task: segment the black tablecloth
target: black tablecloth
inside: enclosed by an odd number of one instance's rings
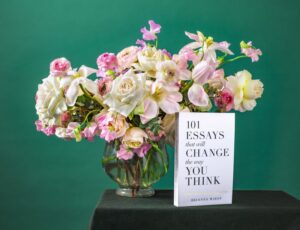
[[[103,195],[92,216],[90,226],[91,230],[112,230],[116,229],[127,230],[163,230],[232,230],[300,230],[300,201],[296,199],[284,192],[278,191],[234,191],[232,205],[203,206],[193,207],[182,207],[178,208],[173,206],[173,191],[167,190],[158,190],[154,197],[146,198],[129,198],[117,196],[113,190],[106,190]]]

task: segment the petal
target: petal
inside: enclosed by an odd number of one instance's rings
[[[156,24],[153,20],[149,20],[148,22],[150,26],[150,31],[155,33],[159,33],[161,28],[162,27],[158,24]]]
[[[195,40],[195,41],[199,42],[199,38],[197,34],[194,34],[189,32],[185,32],[185,35],[191,39],[191,40]]]
[[[179,79],[182,80],[191,80],[192,76],[191,71],[187,70],[180,70],[179,73]]]
[[[163,100],[158,103],[160,108],[167,114],[173,114],[180,111],[180,105],[178,103],[174,103],[174,102],[166,100]]]
[[[72,106],[74,105],[78,96],[79,92],[79,86],[80,82],[79,79],[77,79],[73,81],[69,87],[65,95],[66,99],[66,101],[67,105]]]
[[[144,113],[140,115],[141,121],[143,125],[153,118],[156,117],[159,111],[158,105],[157,104],[152,98],[148,97],[144,100]]]
[[[84,77],[88,77],[88,76],[97,72],[97,70],[86,66],[84,65],[83,65],[79,68],[78,72],[80,73],[80,76]]]
[[[191,103],[192,103],[197,106],[208,106],[209,102],[209,99],[207,94],[203,88],[202,85],[198,84],[194,84],[189,88],[188,93],[188,97]]]
[[[229,49],[230,43],[229,43],[225,41],[221,42],[214,42],[209,48],[214,50],[218,50],[224,53],[226,53],[232,55],[233,55],[233,52]]]
[[[187,49],[193,49],[191,50],[196,49],[197,49],[201,47],[202,46],[201,43],[197,42],[192,42],[188,44],[183,47],[179,52],[179,54],[180,54],[186,50]]]
[[[162,100],[158,102],[159,107],[166,113],[168,114],[172,114],[180,111],[180,107],[178,103],[179,102],[182,100],[182,94],[178,92],[168,92],[168,93]]]
[[[143,39],[146,40],[154,40],[156,39],[156,35],[152,33],[149,31],[144,27],[145,28],[143,28],[140,30],[142,34],[143,32]]]
[[[214,68],[205,61],[202,61],[196,65],[192,71],[192,78],[195,82],[199,84],[203,84],[205,83],[211,78],[214,71]]]

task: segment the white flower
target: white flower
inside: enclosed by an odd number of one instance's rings
[[[97,72],[97,70],[85,66],[81,66],[78,71],[79,72],[74,71],[74,73],[72,81],[67,90],[65,96],[67,105],[72,106],[74,105],[77,99],[77,97],[83,94],[82,90],[81,90],[79,85],[82,84],[84,88],[88,89],[87,90],[95,95],[100,97],[100,96],[98,92],[98,86],[96,82],[89,79],[87,77],[92,74]]]
[[[141,129],[137,127],[133,127],[128,129],[127,130],[122,140],[122,143],[126,145],[127,147],[132,148],[139,148],[143,144],[145,139],[148,138],[148,135]]]
[[[57,123],[56,118],[58,115],[67,110],[67,107],[63,91],[63,86],[65,83],[65,81],[61,81],[61,78],[55,77],[50,75],[50,76],[44,79],[42,84],[39,84],[37,93],[36,94],[37,99],[36,102],[36,110],[40,120],[44,123],[48,123],[49,120],[51,120],[53,124],[53,125]]]
[[[154,47],[148,47],[148,46],[146,47],[138,53],[138,60],[141,67],[144,71],[156,71],[156,64],[159,62],[164,60],[164,56],[162,52]]]
[[[118,77],[113,81],[112,86],[111,92],[104,97],[104,104],[107,104],[109,107],[109,111],[115,111],[121,114],[126,117],[132,112],[137,105],[143,98],[145,94],[145,78],[144,74],[135,74],[133,70],[128,70],[125,74]]]
[[[157,71],[156,75],[156,79],[161,80],[167,83],[176,83],[179,79],[179,70],[175,62],[171,60],[165,60],[167,61],[158,62],[156,66]]]
[[[234,108],[242,112],[249,110],[252,110],[256,105],[256,99],[261,97],[261,96],[263,92],[263,83],[259,80],[252,80],[252,75],[246,70],[237,72],[235,76],[231,76],[227,78],[227,87],[233,92],[234,96]]]

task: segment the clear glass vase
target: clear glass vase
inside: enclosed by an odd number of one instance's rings
[[[120,186],[116,191],[117,194],[121,196],[134,197],[148,197],[154,195],[154,190],[152,187],[153,184],[158,181],[161,177],[165,175],[168,170],[168,156],[166,151],[166,147],[165,143],[162,138],[159,142],[152,142],[152,146],[144,156],[145,157],[140,157],[135,154],[132,159],[126,160],[122,160],[117,158],[117,152],[119,148],[119,143],[116,141],[106,143],[105,149],[102,160],[102,165],[106,173]]]

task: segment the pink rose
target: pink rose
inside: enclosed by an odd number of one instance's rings
[[[216,97],[214,101],[217,107],[218,107],[223,111],[229,111],[233,108],[234,102],[234,98],[232,92],[227,88],[225,88],[220,94],[218,97]]]
[[[52,61],[50,65],[50,74],[53,76],[66,76],[67,72],[71,70],[71,65],[69,61],[65,58],[61,57],[63,58],[59,58]]]
[[[128,160],[133,158],[134,154],[130,149],[126,148],[126,146],[122,144],[121,146],[120,144],[120,149],[118,150],[116,155],[118,159],[124,160]]]
[[[124,49],[117,54],[118,64],[123,68],[121,69],[129,68],[131,65],[132,64],[137,61],[137,54],[139,50],[139,48],[135,46],[131,46]]]
[[[97,118],[96,119],[97,124],[100,131],[100,137],[105,139],[105,140],[109,142],[117,138],[123,137],[125,133],[129,126],[127,122],[125,117],[119,114],[107,113],[103,113]]]
[[[66,111],[64,112],[60,115],[60,119],[62,124],[65,124],[69,122],[71,118],[71,116],[70,112]]]
[[[97,75],[100,76],[105,77],[106,75],[106,71],[111,70],[115,71],[116,70],[118,66],[117,57],[112,53],[106,53],[108,52],[101,54],[97,59],[97,63],[99,71],[98,71]]]
[[[97,82],[99,94],[102,96],[104,96],[110,92],[112,86],[112,82],[113,82],[112,78],[108,77],[104,77],[100,78]]]

